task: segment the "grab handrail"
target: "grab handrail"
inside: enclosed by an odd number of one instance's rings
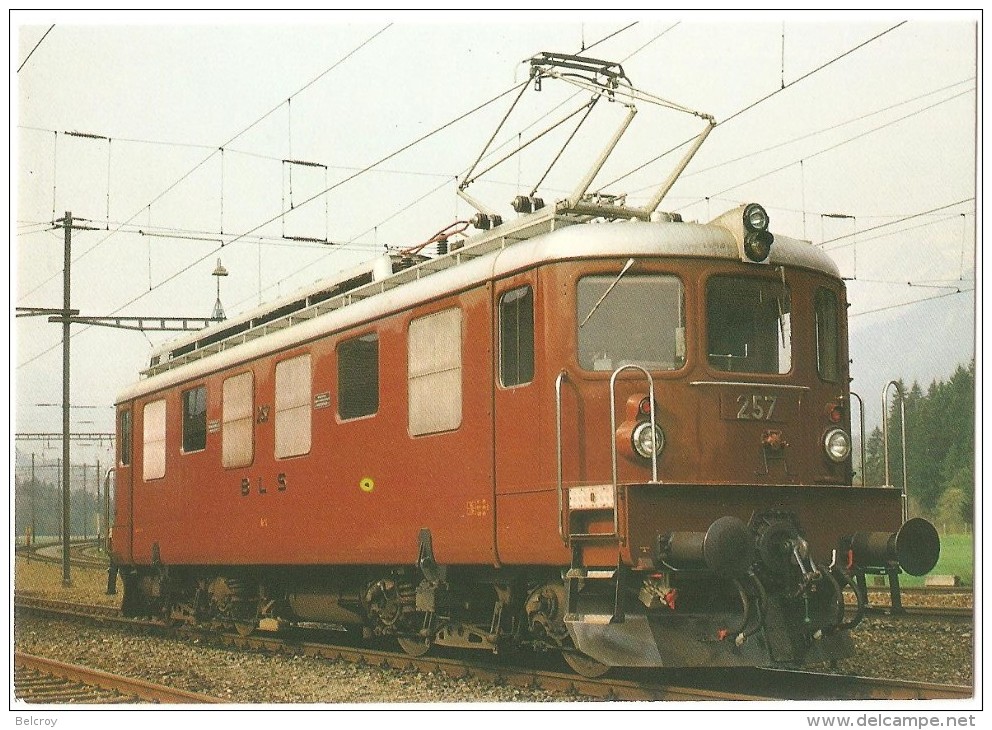
[[[563,382],[567,377],[567,372],[562,370],[557,377],[555,382],[556,404],[556,434],[557,456],[557,488],[558,510],[558,531],[563,542],[567,547],[568,541],[564,532],[563,467],[562,444],[562,414],[561,391]]]
[[[864,402],[860,395],[853,391],[850,391],[850,396],[857,399],[859,403],[860,427],[860,447],[861,455],[860,470],[863,486],[868,486],[864,483],[865,475],[866,454],[865,431],[865,425]]]

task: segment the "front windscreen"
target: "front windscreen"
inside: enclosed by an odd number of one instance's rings
[[[708,362],[713,369],[729,372],[782,374],[791,371],[791,302],[788,287],[778,280],[724,276],[710,278],[707,287],[707,344]]]
[[[582,369],[594,371],[612,371],[624,365],[638,365],[648,370],[673,370],[681,368],[685,361],[685,328],[682,284],[676,276],[613,274],[588,276],[579,280],[577,290],[578,356]]]

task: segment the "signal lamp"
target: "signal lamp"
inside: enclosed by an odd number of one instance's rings
[[[753,203],[745,206],[743,214],[744,234],[744,251],[749,259],[756,262],[763,262],[769,255],[774,238],[768,230],[769,222],[769,217],[765,209],[759,204]]]

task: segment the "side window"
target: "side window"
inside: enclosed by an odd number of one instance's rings
[[[839,336],[837,300],[834,293],[825,289],[820,289],[817,293],[815,300],[815,315],[817,358],[818,371],[822,380],[829,382],[839,382]]]
[[[166,401],[162,399],[145,404],[143,411],[143,479],[147,481],[164,477],[165,473],[166,453]]]
[[[379,350],[378,337],[375,332],[366,335],[342,342],[337,348],[338,364],[338,414],[343,419],[350,419],[375,414],[379,409]]]
[[[120,461],[120,466],[130,466],[132,457],[133,430],[131,409],[120,411],[119,417]]]
[[[226,468],[245,467],[253,462],[253,374],[249,371],[224,380],[222,396],[222,465]]]
[[[500,374],[500,381],[503,386],[514,386],[532,382],[534,373],[534,296],[530,285],[506,292],[501,298],[499,306],[500,348],[499,354]]]
[[[207,410],[205,386],[200,386],[183,392],[182,398],[183,408],[182,451],[186,453],[204,450],[206,446],[206,414]]]
[[[275,458],[296,456],[309,453],[311,445],[311,356],[307,354],[276,363],[275,374]]]
[[[462,311],[456,307],[410,321],[408,338],[409,433],[414,436],[457,429],[462,421]]]

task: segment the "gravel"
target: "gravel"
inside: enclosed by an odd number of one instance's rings
[[[239,704],[524,703],[575,702],[575,697],[536,690],[492,685],[469,678],[457,679],[441,673],[417,673],[296,655],[271,655],[233,651],[198,640],[175,640],[31,617],[19,617],[14,626],[14,642],[17,650],[114,672],[227,699]],[[972,622],[913,618],[896,620],[883,616],[868,616],[854,635],[857,654],[833,667],[809,667],[815,671],[971,686],[974,657]],[[115,605],[121,596],[106,596],[106,572],[73,567],[72,587],[61,586],[61,566],[17,558],[14,583],[18,591],[56,599]]]

